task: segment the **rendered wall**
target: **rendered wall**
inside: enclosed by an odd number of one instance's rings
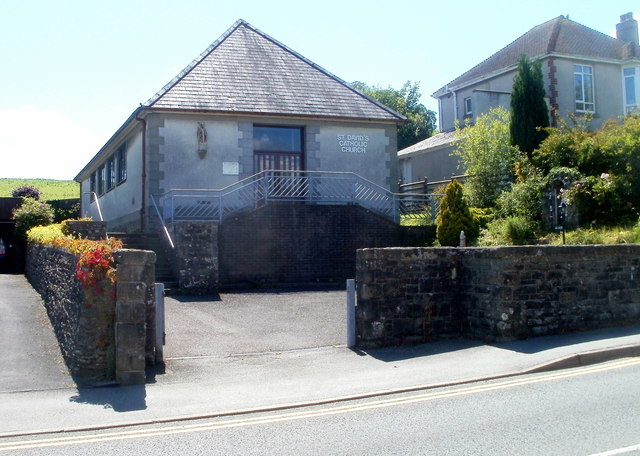
[[[142,204],[142,134],[139,127],[125,139],[127,159],[127,179],[99,197],[100,208],[105,221],[108,221],[108,230],[133,230],[140,227],[140,211]],[[94,221],[99,221],[97,205],[93,200],[92,196],[87,194],[90,190],[90,179],[88,177],[81,182],[82,202],[81,215],[92,217]],[[92,172],[107,161],[105,156],[105,161],[96,164]],[[113,154],[122,143],[118,144],[111,149]]]
[[[564,117],[569,113],[575,113],[575,104],[573,64],[588,65],[593,66],[593,81],[595,89],[595,101],[596,111],[591,124],[594,129],[599,128],[606,119],[615,118],[624,115],[624,107],[622,83],[622,73],[621,66],[616,64],[596,63],[578,60],[562,59],[557,58],[555,62],[557,69],[559,114]]]
[[[252,129],[254,124],[265,125],[304,127],[305,139],[304,155],[305,169],[315,171],[349,171],[354,172],[387,189],[397,190],[398,171],[396,155],[397,149],[395,124],[379,124],[343,121],[325,121],[310,119],[280,119],[276,117],[244,117],[153,114],[149,119],[149,134],[158,136],[158,147],[150,149],[151,158],[158,161],[158,172],[151,170],[151,175],[158,174],[161,178],[158,183],[149,185],[153,194],[161,194],[174,188],[222,188],[257,172],[253,167],[253,146]],[[202,159],[198,153],[197,127],[199,122],[203,123],[207,131],[206,153]],[[238,174],[224,174],[223,163],[238,163]]]

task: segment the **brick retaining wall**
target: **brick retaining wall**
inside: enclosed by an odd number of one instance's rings
[[[272,204],[247,214],[230,218],[220,225],[219,233],[220,285],[278,283],[282,284],[301,283],[344,283],[345,278],[352,278],[355,273],[355,253],[358,248],[395,246],[402,245],[405,238],[403,228],[356,205],[328,205],[285,203]],[[420,237],[414,231],[413,242],[419,242]]]
[[[640,245],[614,245],[610,246],[555,246],[476,248],[411,248],[367,249],[358,251],[356,276],[358,299],[356,318],[358,347],[373,347],[422,342],[443,337],[467,337],[489,341],[499,341],[638,323],[640,319],[640,285],[638,278],[640,263]]]

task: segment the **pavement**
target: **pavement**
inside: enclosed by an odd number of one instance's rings
[[[13,356],[0,358],[10,375],[0,375],[0,437],[175,421],[344,401],[351,399],[424,389],[602,362],[623,357],[640,356],[640,325],[489,345],[469,340],[439,341],[421,345],[361,351],[348,349],[344,344],[345,330],[336,327],[343,323],[345,292],[340,290],[301,291],[283,290],[258,293],[229,293],[214,299],[167,298],[167,341],[164,370],[151,375],[147,385],[78,389],[60,367],[61,355],[49,352],[52,332],[39,298],[21,275],[0,275],[0,333],[3,352],[11,351]],[[4,311],[11,307],[21,310],[9,320]],[[17,327],[12,336],[1,335],[10,326]],[[274,323],[274,337],[267,336]],[[42,350],[42,357],[29,356]]]

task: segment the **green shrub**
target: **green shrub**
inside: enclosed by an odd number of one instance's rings
[[[485,246],[516,245],[526,245],[536,241],[538,228],[537,223],[531,221],[521,216],[513,216],[505,218],[496,219],[490,223],[486,229],[482,231],[478,241],[478,245]]]
[[[472,207],[470,210],[475,221],[479,229],[486,229],[489,223],[494,220],[496,215],[494,209],[490,208],[485,208]]]
[[[602,226],[611,226],[622,225],[631,223],[638,218],[638,213],[631,203],[625,199],[631,190],[631,184],[627,178],[604,173],[600,176],[589,176],[576,183],[568,193],[569,200],[577,209],[580,215],[581,225]]]
[[[463,231],[468,242],[472,242],[477,238],[479,229],[476,221],[472,215],[463,195],[462,186],[454,179],[446,188],[445,196],[441,199],[439,214],[437,218],[437,238],[441,246],[458,246],[460,241],[460,233]]]
[[[42,244],[53,244],[66,236],[63,232],[62,224],[53,224],[45,226],[37,226],[30,229],[27,233],[27,238],[29,242],[34,242]]]
[[[53,211],[47,203],[40,202],[32,198],[24,198],[20,207],[16,208],[13,212],[13,217],[15,221],[15,231],[17,239],[26,240],[28,230],[34,227],[52,224],[54,217]]]
[[[522,217],[531,222],[539,222],[542,217],[542,189],[544,184],[542,179],[535,173],[533,173],[513,185],[510,191],[503,192],[498,199],[498,215],[503,218],[512,217]]]

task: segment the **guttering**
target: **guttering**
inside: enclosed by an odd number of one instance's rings
[[[139,117],[139,110],[136,114],[135,119],[141,123],[142,145],[142,152],[141,150],[142,159],[141,192],[140,224],[140,230],[144,232],[145,223],[146,201],[146,174],[147,176],[146,167],[146,138],[147,124],[146,119]]]
[[[447,86],[447,91],[452,94],[453,98],[454,110],[454,122],[457,122],[459,117],[458,116],[458,108],[457,95],[455,90],[451,89]]]

